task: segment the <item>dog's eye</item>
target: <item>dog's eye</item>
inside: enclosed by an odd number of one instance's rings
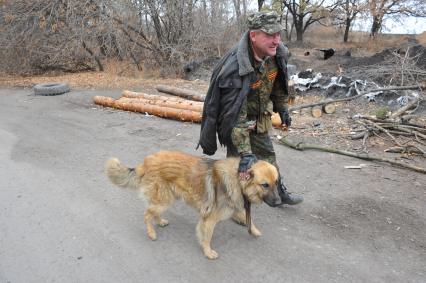
[[[263,188],[268,189],[269,188],[269,184],[267,183],[263,183],[262,186]]]

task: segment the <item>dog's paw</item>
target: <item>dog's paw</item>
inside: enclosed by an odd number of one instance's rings
[[[169,224],[168,220],[164,219],[161,219],[159,223],[158,224],[157,222],[158,226],[163,227],[167,226]]]
[[[156,232],[153,230],[151,230],[147,232],[148,237],[152,240],[155,241],[157,239]]]
[[[219,255],[218,254],[217,252],[211,249],[207,249],[209,250],[205,250],[204,253],[207,258],[212,259],[217,259]]]
[[[256,236],[254,237],[259,237],[263,234],[255,227],[252,227],[251,230],[251,235]]]

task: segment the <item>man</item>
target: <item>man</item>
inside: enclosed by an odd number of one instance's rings
[[[287,127],[291,125],[291,120],[288,110],[288,79],[286,62],[289,50],[280,42],[280,31],[284,29],[278,22],[278,15],[273,12],[259,12],[249,16],[248,21],[249,30],[242,37],[238,45],[229,51],[219,62],[213,71],[208,92],[205,99],[199,144],[205,154],[213,155],[217,149],[216,138],[216,131],[218,134],[219,142],[227,147],[227,156],[240,156],[239,173],[241,179],[248,178],[247,171],[258,158],[269,162],[275,165],[279,171],[273,146],[268,132],[272,127],[271,116],[273,112],[279,113],[283,126]],[[276,205],[286,204],[293,205],[303,201],[302,197],[288,193],[280,177],[278,189],[282,202]]]

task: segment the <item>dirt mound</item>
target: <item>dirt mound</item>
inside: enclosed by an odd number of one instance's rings
[[[390,60],[397,55],[405,56],[408,51],[408,57],[413,58],[416,62],[416,66],[422,69],[426,69],[426,47],[419,44],[408,46],[405,44],[397,47],[387,48],[382,51],[375,54],[369,57],[354,58],[353,60],[347,62],[345,65],[346,68],[365,66],[376,65],[380,64],[388,60]]]
[[[365,66],[376,65],[381,63],[390,58],[395,49],[391,48],[389,48],[380,52],[368,57],[353,58],[353,60],[349,61],[345,64],[345,68],[350,68],[354,67]]]

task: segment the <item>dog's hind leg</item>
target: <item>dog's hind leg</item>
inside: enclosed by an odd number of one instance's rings
[[[216,218],[209,216],[211,217],[204,218],[200,220],[197,226],[196,230],[198,239],[203,250],[205,256],[210,259],[215,259],[218,257],[218,253],[211,248],[211,241],[214,229],[217,222]]]
[[[164,227],[168,225],[169,223],[167,219],[161,218],[161,214],[165,211],[167,210],[168,206],[156,206],[155,214],[154,215],[154,219],[157,225],[161,227]]]
[[[168,208],[168,206],[162,205],[156,205],[150,204],[148,208],[145,211],[144,216],[144,220],[147,230],[148,237],[153,240],[156,240],[157,236],[156,237],[156,232],[153,225],[152,224],[152,219],[154,219],[159,226],[163,227],[168,225],[168,221],[164,219],[161,218],[161,214]]]
[[[233,213],[232,218],[236,223],[241,225],[246,226],[246,214],[244,210],[238,210]],[[254,224],[252,220],[251,222],[251,234],[256,237],[258,237],[262,235],[261,233]]]

